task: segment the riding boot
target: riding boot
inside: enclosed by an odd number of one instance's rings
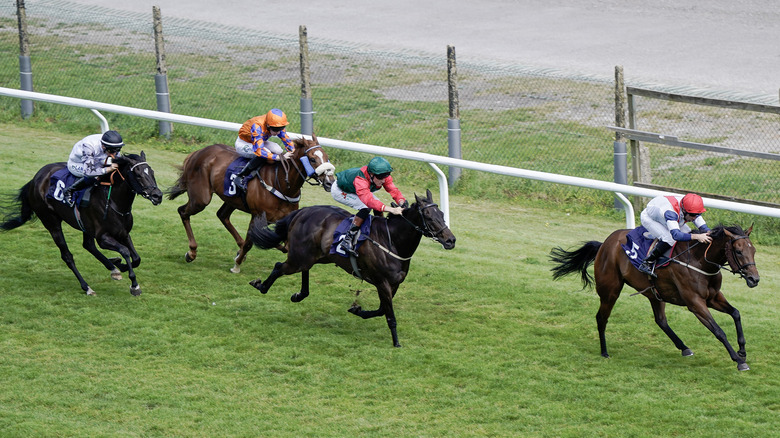
[[[249,175],[263,164],[264,158],[257,156],[255,156],[248,162],[240,172],[236,174],[236,177],[238,185],[242,190],[246,192],[249,178]]]
[[[71,208],[74,204],[72,197],[73,192],[88,187],[92,181],[90,178],[80,177],[72,184],[64,190],[63,195],[64,200]]]
[[[658,276],[654,273],[654,266],[659,257],[663,256],[666,251],[671,248],[671,245],[663,241],[659,241],[653,251],[645,259],[639,266],[638,269],[642,272],[655,278]]]
[[[355,216],[352,223],[350,229],[347,234],[342,240],[339,246],[340,249],[346,253],[353,254],[351,255],[357,256],[356,247],[360,233],[360,228],[364,221],[364,219],[357,216]]]

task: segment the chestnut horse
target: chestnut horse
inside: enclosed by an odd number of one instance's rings
[[[393,304],[393,299],[400,285],[406,278],[410,265],[410,261],[423,236],[431,238],[448,250],[454,248],[456,239],[445,222],[443,213],[432,200],[431,192],[427,191],[427,197],[416,196],[416,201],[399,216],[392,215],[386,219],[381,217],[373,217],[368,240],[358,247],[358,257],[349,258],[330,253],[335,231],[340,223],[352,215],[342,208],[328,205],[312,206],[295,211],[276,223],[273,229],[258,221],[250,227],[249,237],[262,249],[272,248],[287,240],[289,249],[286,261],[277,263],[266,280],[257,279],[249,283],[265,294],[279,277],[300,272],[302,277],[300,292],[291,295],[291,301],[300,302],[309,295],[309,270],[316,264],[335,264],[347,272],[360,277],[376,287],[381,305],[377,310],[368,311],[353,303],[350,312],[365,319],[384,315],[392,336],[393,346],[399,347]]]
[[[190,262],[196,259],[198,246],[190,224],[190,217],[204,210],[211,201],[214,192],[224,202],[217,212],[217,217],[232,236],[239,248],[232,272],[240,273],[240,266],[252,245],[251,240],[242,238],[230,221],[231,214],[236,210],[250,213],[253,219],[265,214],[267,221],[275,221],[298,209],[302,186],[306,181],[313,185],[321,184],[328,193],[335,180],[334,174],[335,168],[329,161],[327,154],[317,141],[316,135],[309,140],[304,137],[294,140],[294,155],[289,159],[263,165],[258,171],[259,176],[250,180],[245,194],[235,190],[235,181],[231,184],[232,196],[225,195],[223,190],[225,174],[229,165],[239,156],[234,147],[222,144],[214,144],[193,152],[185,158],[180,175],[174,186],[168,190],[168,198],[172,200],[186,192],[189,199],[178,210],[189,241],[189,250],[185,255],[185,261]]]
[[[692,242],[677,242],[673,249],[671,263],[666,267],[656,269],[657,279],[653,279],[635,268],[621,245],[626,243],[626,234],[631,230],[619,230],[612,233],[603,243],[591,240],[575,251],[566,251],[559,247],[551,251],[551,260],[558,264],[552,270],[554,279],[576,272],[580,274],[584,287],[591,287],[594,281],[587,269],[594,260],[595,285],[601,304],[596,316],[602,356],[608,358],[605,336],[607,321],[624,285],[628,284],[650,300],[656,323],[681,352],[683,356],[690,356],[694,353],[683,343],[669,326],[665,313],[666,303],[687,307],[714,335],[725,347],[740,371],[750,369],[746,362],[745,340],[739,311],[729,304],[721,290],[722,276],[720,270],[728,264],[731,272],[742,276],[749,288],[755,287],[760,279],[755,263],[754,255],[756,250],[749,238],[753,226],[745,232],[738,226],[717,226],[711,232],[712,242],[708,245]],[[718,326],[707,307],[730,315],[735,323],[739,350],[735,352],[722,329]]]
[[[102,184],[92,189],[89,203],[80,207],[72,207],[62,202],[64,185],[60,181],[53,195],[56,199],[47,196],[52,175],[66,166],[64,162],[49,164],[40,169],[31,180],[19,190],[13,206],[4,209],[0,230],[12,230],[37,217],[49,232],[60,250],[62,259],[78,279],[82,289],[87,295],[96,295],[76,267],[72,254],[69,250],[62,229],[62,221],[83,232],[83,247],[102,263],[111,273],[111,278],[122,280],[121,272],[127,272],[131,282],[130,293],[135,296],[142,294],[134,270],[140,263],[141,259],[134,247],[129,234],[133,226],[132,206],[136,193],[148,199],[155,205],[161,204],[163,194],[157,186],[153,171],[142,151],[141,155],[124,154],[113,161],[119,166],[117,171],[97,178]],[[96,248],[96,240],[101,248],[118,252],[123,258],[109,259]]]

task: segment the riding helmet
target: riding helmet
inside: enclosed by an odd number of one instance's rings
[[[271,127],[283,128],[288,125],[287,115],[280,109],[274,108],[269,111],[266,115],[265,120],[266,126]]]
[[[368,167],[368,172],[374,175],[379,175],[390,174],[393,170],[389,162],[385,159],[381,157],[375,157],[370,160]]]
[[[706,210],[703,205],[703,201],[701,197],[696,194],[690,193],[685,195],[682,199],[682,207],[685,212],[693,214],[703,214]]]
[[[117,150],[124,146],[123,140],[121,136],[116,130],[110,130],[105,132],[102,136],[101,141],[104,146],[108,149],[112,149]]]

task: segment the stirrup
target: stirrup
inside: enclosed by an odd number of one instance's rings
[[[238,181],[238,187],[245,192],[247,192],[247,190],[249,175],[239,178]]]
[[[356,252],[352,241],[350,237],[351,236],[347,236],[340,242],[339,247],[344,253],[347,253],[357,257],[357,252]]]
[[[652,269],[656,266],[654,264],[652,267],[643,262],[636,268],[641,272],[647,274],[654,278],[657,278],[657,274],[654,273],[654,269]]]
[[[63,195],[63,199],[65,203],[66,203],[71,207],[73,207],[75,203],[72,192],[66,191]]]

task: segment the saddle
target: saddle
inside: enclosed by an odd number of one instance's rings
[[[47,198],[50,198],[67,205],[64,199],[64,190],[75,182],[79,178],[70,173],[70,172],[67,168],[63,168],[54,173],[50,178],[50,185],[47,194]],[[89,186],[89,187],[72,192],[72,198],[75,206],[87,205],[89,201],[89,195],[93,187],[94,186]]]
[[[330,249],[329,254],[336,254],[345,257],[349,257],[349,254],[339,248],[340,241],[344,239],[352,224],[354,216],[350,216],[349,218],[343,220],[337,227],[333,235],[333,241]],[[355,246],[355,251],[357,251],[364,241],[368,240],[368,237],[370,233],[373,216],[369,215],[368,217],[361,226],[360,233],[358,237],[358,241]]]
[[[626,236],[626,244],[621,245],[632,264],[637,268],[653,249],[657,243],[657,239],[653,239],[649,233],[642,225],[630,231]],[[675,249],[673,245],[656,263],[656,268],[660,268],[669,264],[672,251]]]
[[[237,196],[240,190],[235,181],[237,175],[251,159],[239,156],[227,168],[225,173],[223,185],[223,195],[230,197]],[[247,182],[257,175],[257,171],[252,171],[247,177]]]

